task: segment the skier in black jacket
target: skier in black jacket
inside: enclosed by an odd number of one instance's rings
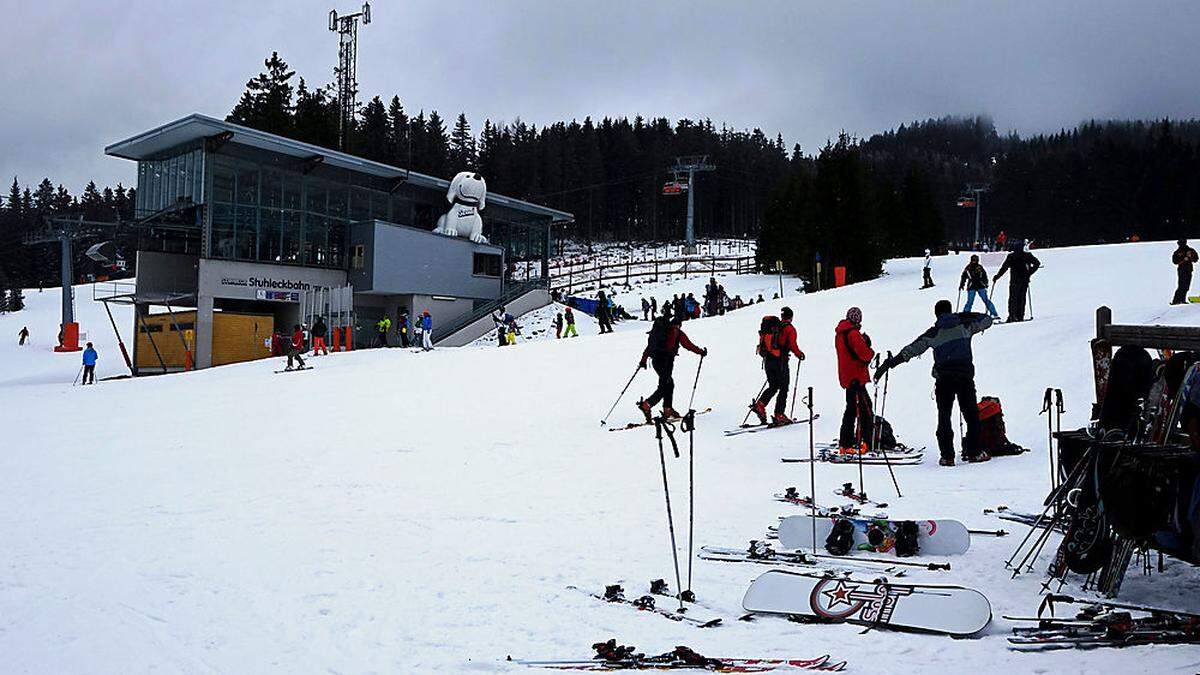
[[[989,315],[998,319],[998,312],[988,295],[989,281],[986,269],[980,264],[978,255],[972,255],[969,264],[963,270],[960,281],[960,291],[966,288],[968,296],[964,311],[971,312],[976,295],[980,297],[988,310]]]
[[[1008,255],[1000,269],[993,279],[993,283],[999,280],[1007,271],[1011,270],[1008,304],[1009,314],[1006,322],[1025,321],[1025,308],[1030,278],[1040,267],[1040,261],[1026,250],[1027,243],[1023,240],[1015,250]]]
[[[673,408],[673,367],[675,359],[681,346],[703,357],[707,355],[708,350],[694,345],[681,328],[682,316],[676,315],[671,318],[660,317],[655,320],[649,333],[648,342],[639,362],[639,367],[645,369],[649,360],[659,378],[657,388],[649,397],[638,402],[637,407],[644,414],[647,424],[652,422],[652,407],[661,400],[663,404],[663,417],[681,417]]]
[[[874,378],[877,382],[886,371],[919,356],[929,349],[933,349],[934,355],[933,375],[935,379],[935,398],[938,411],[937,439],[941,456],[939,463],[943,466],[954,466],[954,434],[951,422],[952,407],[956,398],[967,427],[963,450],[963,460],[969,462],[989,461],[990,456],[978,448],[980,423],[974,378],[974,370],[971,340],[973,335],[987,329],[994,322],[990,316],[976,313],[954,313],[949,300],[938,300],[934,309],[937,318],[935,324],[897,354],[886,359],[875,372]]]
[[[1187,300],[1187,294],[1190,288],[1193,271],[1193,265],[1199,260],[1196,250],[1187,245],[1187,239],[1179,239],[1178,247],[1172,256],[1172,261],[1177,267],[1177,288],[1171,304],[1185,304]]]

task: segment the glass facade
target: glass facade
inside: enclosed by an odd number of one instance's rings
[[[138,185],[135,208],[139,216],[149,215],[175,205],[182,199],[189,199],[195,204],[203,203],[204,167],[204,152],[198,148],[190,150],[183,150],[172,156],[161,159],[138,161]]]
[[[411,225],[412,204],[409,198],[351,184],[348,180],[334,180],[282,169],[273,165],[215,154],[210,157],[212,181],[209,257],[216,258],[336,268],[346,266],[348,224],[355,221],[375,219]]]

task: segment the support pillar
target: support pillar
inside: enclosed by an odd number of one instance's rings
[[[212,296],[198,295],[197,300],[195,328],[194,362],[196,370],[212,367],[213,300]]]

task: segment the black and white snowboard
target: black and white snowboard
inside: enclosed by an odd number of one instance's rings
[[[846,622],[878,628],[900,628],[963,636],[973,635],[983,630],[991,621],[991,607],[987,598],[977,590],[959,586],[894,583],[881,580],[872,581],[772,570],[753,580],[743,599],[743,607],[747,612],[808,617],[817,621]]]
[[[965,554],[970,547],[970,533],[964,524],[954,520],[916,520],[918,532],[917,537],[918,550],[921,555],[943,556]],[[826,540],[832,531],[834,523],[840,519],[850,520],[855,526],[854,538],[857,549],[883,553],[892,550],[888,544],[882,544],[882,550],[870,546],[867,533],[872,524],[895,532],[898,520],[846,518],[837,515],[829,517],[816,517],[816,546],[823,548]],[[809,549],[813,547],[813,517],[807,513],[784,518],[779,524],[779,538],[781,546],[788,549]]]
[[[288,372],[294,372],[314,369],[314,366],[303,366],[289,369],[286,368],[281,370],[273,371],[276,374]]]

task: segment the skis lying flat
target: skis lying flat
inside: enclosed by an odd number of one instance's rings
[[[840,672],[846,669],[846,661],[833,661],[829,655],[823,655],[812,659],[772,659],[716,658],[710,660],[718,663],[701,665],[684,662],[675,663],[644,660],[638,661],[601,661],[597,660],[583,661],[545,661],[513,660],[512,663],[538,668],[595,672],[629,670],[701,670],[720,673],[747,673],[764,672],[782,669],[798,669],[823,672]]]
[[[312,366],[304,366],[302,367],[298,367],[296,368],[273,371],[276,374],[288,372],[294,372],[306,370],[311,370],[315,368]]]
[[[753,541],[748,549],[707,546],[702,547],[698,557],[705,560],[723,562],[752,563],[786,566],[805,567],[815,573],[834,575],[848,575],[854,572],[886,573],[901,576],[905,575],[905,567],[924,569],[931,571],[950,570],[949,563],[929,563],[848,556],[836,556],[810,553],[803,551],[776,551],[764,542]]]
[[[812,418],[794,419],[788,424],[778,424],[774,423],[762,424],[750,424],[742,425],[735,429],[725,430],[724,436],[733,436],[748,433],[754,433],[762,431],[785,428],[795,425],[800,425],[809,423],[812,421],[820,418],[820,414],[815,414]]]
[[[608,429],[610,432],[630,430],[648,426],[653,426],[653,422],[648,423],[644,422],[631,422],[624,426],[612,427]],[[712,412],[712,407],[696,411],[695,415],[702,415]],[[673,421],[678,422],[681,418],[677,418]]]
[[[895,446],[886,450],[887,456],[892,457],[909,454],[923,454],[926,448],[923,446],[916,448],[912,447],[898,442]],[[837,441],[825,443],[818,443],[814,446],[817,451],[824,450],[835,452],[840,451],[840,444]],[[885,455],[882,450],[871,450],[865,455],[868,457],[877,457],[881,458]]]
[[[1200,615],[1196,614],[1133,604],[1087,599],[1077,599],[1064,595],[1049,594],[1044,598],[1038,617],[1012,617],[1014,621],[1037,621],[1037,626],[1014,627],[1009,647],[1019,650],[1035,650],[1069,648],[1117,647],[1154,644],[1200,644]],[[1073,618],[1041,617],[1042,612],[1049,608],[1051,615],[1056,603],[1080,605],[1080,608]],[[1133,612],[1145,613],[1149,616],[1133,617]]]
[[[923,453],[892,455],[890,452],[886,459],[881,455],[867,454],[862,457],[861,462],[864,466],[911,466],[923,464]],[[822,450],[815,456],[815,461],[836,464],[857,466],[860,462],[859,455],[846,455],[833,451]],[[785,463],[807,463],[811,461],[808,457],[784,457],[780,460]]]
[[[700,618],[692,616],[673,610],[657,607],[653,595],[645,595],[633,600],[625,598],[623,588],[619,585],[609,585],[603,595],[593,593],[575,586],[568,586],[567,588],[585,593],[594,598],[612,604],[618,604],[630,606],[640,611],[654,613],[674,621],[692,624],[702,628],[714,627],[721,624],[722,618]]]
[[[839,515],[847,517],[855,517],[861,514],[861,509],[852,503],[841,506],[827,507],[819,505],[815,505],[818,515],[828,516]],[[814,508],[813,501],[810,496],[802,496],[795,492],[793,488],[788,488],[787,492],[774,494],[774,500],[806,508]]]
[[[991,607],[986,597],[976,590],[959,586],[898,583],[829,577],[772,569],[754,580],[744,596],[743,606],[748,612],[797,616],[820,622],[849,622],[873,628],[900,628],[963,636],[973,635],[984,629],[991,621]]]

